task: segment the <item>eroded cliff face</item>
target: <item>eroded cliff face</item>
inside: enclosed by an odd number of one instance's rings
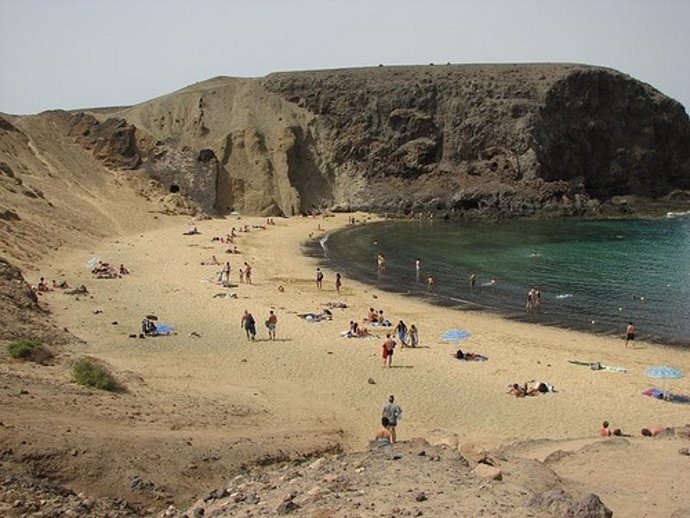
[[[643,83],[612,70],[582,65],[547,64],[539,65],[455,65],[396,67],[272,74],[262,79],[215,78],[130,108],[105,113],[71,114],[64,133],[110,168],[144,170],[167,189],[181,190],[208,212],[226,213],[234,210],[259,215],[290,215],[321,208],[396,212],[425,211],[471,215],[523,216],[527,215],[596,214],[613,197],[632,195],[659,198],[679,189],[690,189],[690,123],[683,106]]]

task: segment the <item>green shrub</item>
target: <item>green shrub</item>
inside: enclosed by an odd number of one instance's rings
[[[18,359],[22,359],[42,364],[45,363],[52,358],[53,354],[39,342],[27,339],[21,339],[10,343],[7,347],[9,353],[12,358]]]
[[[75,362],[72,367],[72,372],[75,382],[82,385],[108,391],[115,391],[119,389],[119,385],[107,368],[93,360],[88,358],[82,358]]]

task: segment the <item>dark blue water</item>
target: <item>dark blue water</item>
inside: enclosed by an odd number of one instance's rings
[[[634,321],[641,339],[690,346],[690,218],[650,220],[605,220],[515,221],[499,223],[480,223],[429,221],[413,222],[385,222],[348,228],[329,236],[325,244],[326,256],[332,267],[351,277],[394,291],[428,297],[434,302],[464,310],[474,309],[496,311],[510,318],[610,334],[623,334],[628,321]],[[531,287],[541,288],[542,310],[537,314],[527,314],[525,307],[527,293]],[[387,272],[380,276],[377,271],[377,256],[380,252],[386,256]],[[421,260],[421,276],[416,279],[414,262],[418,256]],[[430,293],[425,283],[430,275],[437,283]],[[476,285],[472,288],[468,280],[470,273],[476,274]]]

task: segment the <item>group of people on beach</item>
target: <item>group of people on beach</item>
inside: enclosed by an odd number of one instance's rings
[[[621,437],[631,437],[632,435],[624,433],[620,428],[618,428],[611,430],[609,421],[604,421],[598,430],[599,437],[605,438],[614,436]],[[655,437],[668,429],[667,427],[656,424],[641,429],[640,435],[644,437]]]
[[[317,267],[316,270],[316,286],[320,291],[323,287],[324,274],[321,269]],[[335,289],[338,294],[342,293],[341,292],[342,284],[342,275],[338,272],[336,272],[335,281]]]
[[[554,391],[553,390],[552,386],[544,382],[530,381],[532,382],[525,382],[522,384],[514,383],[509,385],[507,393],[516,397],[534,396],[539,394],[543,394]]]
[[[240,323],[246,334],[247,340],[255,341],[257,335],[256,322],[254,317],[249,311],[245,309]],[[269,340],[276,340],[276,334],[278,322],[278,318],[273,310],[269,310],[269,313],[265,321],[265,327],[266,325]]]

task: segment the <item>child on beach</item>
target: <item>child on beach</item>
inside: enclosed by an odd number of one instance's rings
[[[609,427],[609,423],[608,421],[604,421],[598,431],[600,437],[608,437],[612,436],[612,432]]]
[[[415,324],[411,324],[409,331],[410,346],[415,348],[417,347],[419,343],[419,339],[418,330]]]

